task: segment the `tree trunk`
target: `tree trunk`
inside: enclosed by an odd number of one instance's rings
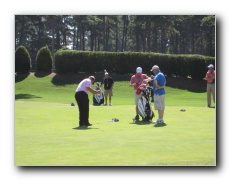
[[[118,49],[118,39],[119,41],[118,36],[118,23],[116,21],[116,46],[115,50],[117,53]]]
[[[55,47],[55,40],[54,33],[55,35],[54,30],[55,32],[54,25],[54,19],[52,19],[52,57],[54,57]]]
[[[20,30],[20,34],[19,41],[18,45],[21,45],[24,37],[24,33],[25,21],[25,17],[26,16],[22,15],[22,21],[21,25],[22,23],[22,28]]]
[[[93,51],[94,45],[94,31],[92,25],[91,27],[90,40],[90,51]]]
[[[82,33],[82,50],[85,51],[85,35],[84,26],[83,24]]]
[[[106,51],[106,27],[105,14],[103,17],[103,50]]]
[[[76,26],[74,24],[73,33],[74,31],[73,38],[73,45],[72,49],[74,50],[75,49],[76,39]]]

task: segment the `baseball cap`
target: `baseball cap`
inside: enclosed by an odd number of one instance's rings
[[[108,75],[110,73],[106,72],[105,71],[105,75]]]
[[[94,84],[95,80],[95,77],[93,76],[89,76],[89,80],[90,79],[94,81],[92,84]]]
[[[93,76],[89,76],[89,78],[95,80],[95,77]]]
[[[154,65],[150,71],[152,71],[156,69],[158,69],[160,68],[156,65]]]
[[[207,67],[210,68],[214,68],[213,64],[211,64]]]
[[[137,67],[136,72],[137,73],[142,73],[142,68],[141,67]]]

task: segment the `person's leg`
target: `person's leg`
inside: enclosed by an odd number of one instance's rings
[[[159,119],[162,119],[163,121],[164,111],[165,110],[158,110]]]
[[[162,96],[156,95],[154,95],[154,107],[156,111],[157,109],[158,113],[158,118],[156,122],[156,123],[160,123],[164,122],[163,119],[164,115],[165,103],[165,95],[160,95]]]
[[[111,107],[112,103],[112,99],[113,93],[111,88],[109,91],[109,104]]]
[[[109,96],[105,96],[105,103],[107,106],[107,97]]]
[[[83,103],[82,96],[80,92],[76,93],[75,94],[75,98],[78,105],[79,113],[79,126],[83,126],[84,125],[83,116],[83,109],[84,111],[83,107]]]
[[[111,105],[111,96],[109,96],[109,105]]]
[[[159,103],[158,95],[155,95],[154,93],[154,109],[158,111],[159,110],[158,107],[158,101]],[[159,116],[159,111],[158,113],[158,118]]]
[[[215,103],[215,84],[212,84],[211,89],[212,94],[214,103]]]
[[[136,111],[136,116],[138,116],[138,105],[137,104],[135,109]]]
[[[87,95],[87,102],[86,100],[87,103],[85,111],[86,111],[86,120],[85,125],[89,125],[90,124],[89,121],[89,100]]]
[[[84,125],[88,125],[89,123],[89,102],[88,95],[86,94],[83,95],[85,96],[81,96],[85,99],[84,100],[82,103],[82,115],[83,123]]]
[[[140,98],[140,95],[137,95],[135,89],[134,92],[134,96],[135,108],[136,116],[134,118],[135,120],[139,120],[138,109],[138,102]]]
[[[207,106],[210,107],[211,105],[211,84],[207,84]]]
[[[161,103],[160,114],[159,118],[163,120],[164,113],[165,107],[165,95],[161,95],[160,98]]]
[[[107,105],[108,95],[108,90],[104,90],[104,93],[105,101],[104,105]]]

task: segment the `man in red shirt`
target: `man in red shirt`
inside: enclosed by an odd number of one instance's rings
[[[136,71],[136,75],[135,73],[131,78],[130,82],[130,86],[133,86],[134,88],[134,97],[136,108],[135,107],[136,115],[133,120],[139,120],[138,109],[138,102],[141,96],[140,94],[136,93],[137,90],[140,85],[142,84],[143,80],[145,80],[146,78],[147,82],[153,80],[145,74],[142,74],[142,69],[141,67],[137,67]]]
[[[212,93],[214,104],[215,102],[215,72],[214,67],[211,63],[208,67],[208,70],[204,79],[205,80],[207,81],[207,106],[210,107],[211,107],[211,95]]]

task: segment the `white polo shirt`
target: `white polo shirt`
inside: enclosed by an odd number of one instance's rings
[[[91,81],[88,77],[87,79],[82,80],[78,86],[76,90],[76,92],[83,91],[87,93],[88,95],[89,91],[88,92],[87,87],[91,87]]]

